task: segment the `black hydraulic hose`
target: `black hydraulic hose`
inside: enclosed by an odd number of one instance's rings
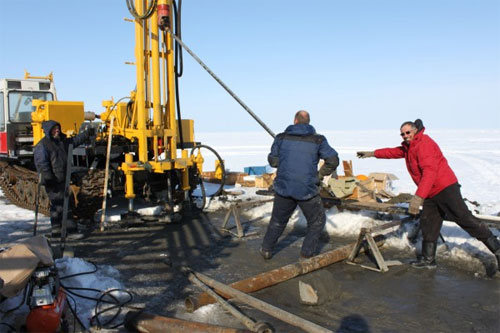
[[[76,327],[75,323],[77,320],[79,324],[82,328],[86,328],[84,324],[78,316],[77,313],[77,303],[73,296],[71,296],[68,292],[66,295],[68,300],[70,300],[74,301],[73,302],[74,307],[72,307],[70,302],[68,301],[68,306],[73,315],[73,332],[76,332]]]
[[[138,20],[143,20],[147,19],[153,14],[155,9],[156,9],[157,4],[157,0],[150,0],[149,4],[147,9],[143,15],[138,14],[134,4],[134,0],[126,0],[126,2],[129,12]]]
[[[203,210],[206,205],[206,190],[203,182],[202,177],[199,178],[200,182],[200,187],[202,195],[202,203],[201,210]]]
[[[178,123],[180,148],[184,149],[183,131],[182,126],[182,121],[180,105],[179,90],[179,88],[178,77],[176,73],[175,78],[175,93],[176,97],[177,113],[177,118]]]
[[[222,174],[221,183],[218,189],[212,196],[213,197],[221,194],[223,190],[223,186],[225,185],[225,181],[226,175],[225,169],[224,162],[221,157],[217,152],[216,150],[209,146],[205,145],[198,145],[192,149],[191,154],[192,156],[196,149],[199,149],[204,148],[210,150],[216,156],[219,161],[220,165],[222,169]],[[206,202],[206,194],[205,189],[203,184],[202,175],[200,175],[200,180],[201,184],[200,186],[202,191],[203,201],[204,205]]]
[[[96,304],[93,319],[94,317],[99,329],[108,326],[112,322],[119,316],[122,311],[122,309],[126,304],[130,303],[133,299],[132,293],[128,291],[120,289],[112,289],[103,292],[99,298]],[[118,309],[114,315],[104,323],[100,323],[99,316],[114,309]],[[114,292],[118,292],[125,292],[129,297],[124,301],[120,301],[110,293]],[[99,310],[101,303],[106,303],[115,304],[111,306],[102,310]],[[115,303],[109,301],[105,301],[103,298],[107,296],[112,298]],[[114,329],[122,325],[122,323],[115,325],[108,328]]]
[[[66,291],[66,295],[72,299],[75,305],[74,310],[70,305],[70,308],[74,316],[82,327],[85,327],[77,315],[76,308],[77,303],[72,296],[74,296],[89,300],[96,301],[95,310],[94,314],[90,321],[96,321],[96,322],[100,328],[108,325],[118,317],[124,307],[129,309],[138,310],[142,310],[139,308],[126,305],[133,300],[133,295],[130,291],[121,289],[113,289],[105,291],[91,288],[77,287],[73,287],[65,286],[61,281],[61,287]],[[92,270],[65,276],[58,279],[61,280],[83,275],[96,273],[97,269],[97,265],[92,262],[88,262],[94,266]],[[99,316],[114,309],[118,309],[111,319],[106,321],[104,324],[101,324]],[[74,292],[74,290],[91,291],[102,294],[98,298],[87,296]],[[121,301],[111,294],[113,292],[121,292],[127,295],[128,297],[125,301]],[[103,310],[99,310],[99,309],[102,303],[107,303],[113,305]],[[113,329],[123,325],[123,322],[108,328]],[[113,300],[105,300],[106,295]]]
[[[176,100],[177,118],[179,133],[179,138],[180,148],[184,150],[184,142],[182,124],[182,120],[180,103],[179,88],[179,82],[178,78],[182,76],[183,69],[182,54],[182,49],[177,40],[174,40],[174,51],[175,59],[174,63],[175,79],[175,92]],[[175,23],[175,33],[178,38],[181,38],[181,12],[182,0],[179,0],[179,6],[178,8],[175,1],[173,2]]]
[[[174,66],[177,77],[182,77],[183,73],[183,57],[182,48],[176,39],[175,42],[175,62]],[[174,8],[175,26],[175,30],[174,32],[177,37],[182,40],[181,18],[182,0],[178,0],[179,4],[178,7],[175,0],[173,3]]]

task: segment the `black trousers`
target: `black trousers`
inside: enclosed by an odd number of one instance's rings
[[[455,222],[468,233],[479,240],[484,241],[492,235],[487,226],[474,217],[466,205],[462,197],[459,184],[455,183],[445,188],[435,196],[424,200],[423,209],[420,219],[420,224],[423,236],[423,240],[429,242],[433,242],[437,241],[444,219]]]
[[[307,200],[298,200],[288,197],[283,197],[276,194],[275,195],[271,219],[262,243],[262,248],[267,251],[272,250],[278,239],[283,232],[291,216],[298,205],[302,211],[307,221],[307,233],[304,239],[301,251],[301,256],[308,257],[314,255],[320,235],[326,223],[326,217],[322,201],[319,195]]]
[[[61,229],[63,213],[65,183],[55,183],[57,184],[46,185],[45,188],[47,194],[51,205],[50,208],[50,217],[52,233],[53,237],[61,237]]]

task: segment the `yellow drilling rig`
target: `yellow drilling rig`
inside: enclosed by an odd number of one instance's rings
[[[26,76],[23,80],[6,79],[1,81],[0,159],[0,184],[6,196],[15,203],[26,208],[34,209],[37,178],[33,163],[33,148],[44,135],[41,125],[44,120],[54,120],[59,122],[64,133],[72,136],[90,125],[97,129],[97,137],[91,144],[75,148],[73,152],[72,186],[76,207],[73,211],[79,218],[92,216],[99,207],[102,200],[104,180],[109,180],[108,194],[122,192],[129,201],[129,213],[134,211],[134,198],[139,196],[163,202],[167,213],[191,206],[192,192],[201,182],[203,159],[201,152],[202,147],[210,149],[220,161],[224,171],[223,161],[214,150],[195,141],[193,120],[182,119],[178,103],[178,78],[181,74],[181,49],[179,9],[174,0],[126,0],[130,13],[134,16],[135,32],[135,47],[136,87],[128,96],[116,101],[103,101],[104,111],[99,116],[84,112],[83,102],[69,102],[56,100],[52,79]],[[39,204],[40,212],[48,214],[49,202],[42,188]],[[10,103],[15,93],[20,96],[18,103]],[[15,113],[24,116],[16,120],[12,117]],[[97,116],[101,121],[93,121]]]

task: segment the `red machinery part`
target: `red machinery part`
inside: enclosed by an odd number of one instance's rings
[[[40,306],[33,309],[31,311],[27,317],[26,324],[27,332],[38,332],[49,333],[56,332],[59,327],[61,322],[61,318],[65,310],[66,304],[66,295],[64,291],[60,288],[56,299],[54,303],[49,305]]]
[[[166,4],[165,1],[159,1],[158,5],[157,6],[158,26],[163,30],[170,25],[170,5]]]

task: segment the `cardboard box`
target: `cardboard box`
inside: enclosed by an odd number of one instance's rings
[[[366,202],[376,202],[375,192],[376,186],[375,181],[371,178],[364,180],[359,180],[356,182],[356,186],[352,194],[346,199],[351,199]]]
[[[369,177],[373,179],[375,183],[377,192],[378,191],[386,191],[390,192],[392,185],[392,181],[398,179],[398,177],[393,174],[389,173],[374,172],[369,174]]]
[[[0,294],[5,297],[12,297],[18,294],[25,286],[40,262],[40,259],[30,250],[26,244],[17,244],[0,253],[0,277],[4,283],[3,287],[0,290]]]
[[[49,267],[54,265],[53,253],[48,243],[47,239],[43,236],[39,235],[34,237],[29,238],[21,242],[21,243],[26,245],[40,260],[40,265]]]
[[[236,180],[236,184],[241,186],[248,187],[255,187],[255,176],[250,176],[246,173],[240,173],[237,178]]]
[[[349,177],[341,176],[337,179],[331,177],[328,181],[328,186],[330,191],[334,194],[336,198],[342,199],[353,195],[356,187],[356,179],[353,177]]]
[[[267,173],[257,177],[255,179],[255,187],[260,188],[268,188],[272,185],[274,180],[276,176],[276,173]]]
[[[215,172],[213,171],[207,171],[209,172],[204,172],[202,173],[202,177],[203,181],[213,183],[219,183],[220,185],[221,180],[216,178],[215,176]],[[226,170],[225,184],[228,185],[234,185],[237,181],[238,178],[241,173],[237,172],[227,172]]]

